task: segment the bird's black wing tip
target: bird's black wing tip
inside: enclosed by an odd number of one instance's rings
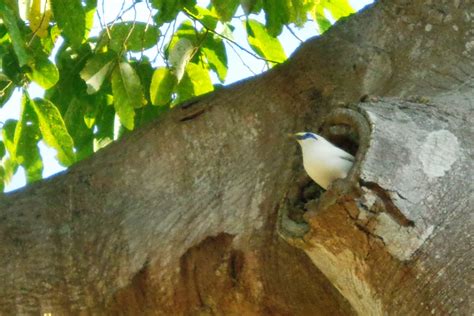
[[[346,160],[352,162],[356,161],[355,160],[355,159],[354,157],[344,156],[340,156],[341,159]]]

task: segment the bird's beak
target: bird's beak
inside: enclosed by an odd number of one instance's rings
[[[287,136],[288,139],[296,140],[296,134],[294,133],[288,133]]]

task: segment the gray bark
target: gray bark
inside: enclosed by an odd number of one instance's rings
[[[474,8],[472,1],[399,1],[382,2],[340,23],[323,36],[306,42],[285,64],[261,76],[227,87],[191,105],[179,107],[152,124],[130,135],[56,177],[0,197],[0,315],[51,313],[55,315],[123,314],[136,315],[188,314],[303,315],[423,315],[472,314],[472,244],[473,160]],[[305,178],[296,144],[287,139],[286,134],[304,130],[320,132],[356,155],[357,162],[347,179],[337,181],[323,193]]]

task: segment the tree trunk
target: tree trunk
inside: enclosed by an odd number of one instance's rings
[[[383,1],[359,14],[346,19],[324,35],[306,42],[285,64],[255,78],[227,87],[201,100],[178,107],[149,126],[135,132],[64,173],[0,198],[0,315],[50,314],[55,315],[191,315],[198,314],[237,315],[449,315],[472,314],[473,281],[472,214],[474,168],[473,163],[474,6],[472,1],[397,1]],[[299,150],[286,134],[306,130],[319,132],[356,155],[357,162],[347,179],[337,181],[323,193],[304,174]]]

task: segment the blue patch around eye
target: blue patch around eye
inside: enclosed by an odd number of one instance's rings
[[[312,138],[316,140],[317,140],[316,136],[314,134],[310,133],[306,133],[302,135],[297,135],[297,137],[296,137],[298,140],[302,140],[310,138]]]

